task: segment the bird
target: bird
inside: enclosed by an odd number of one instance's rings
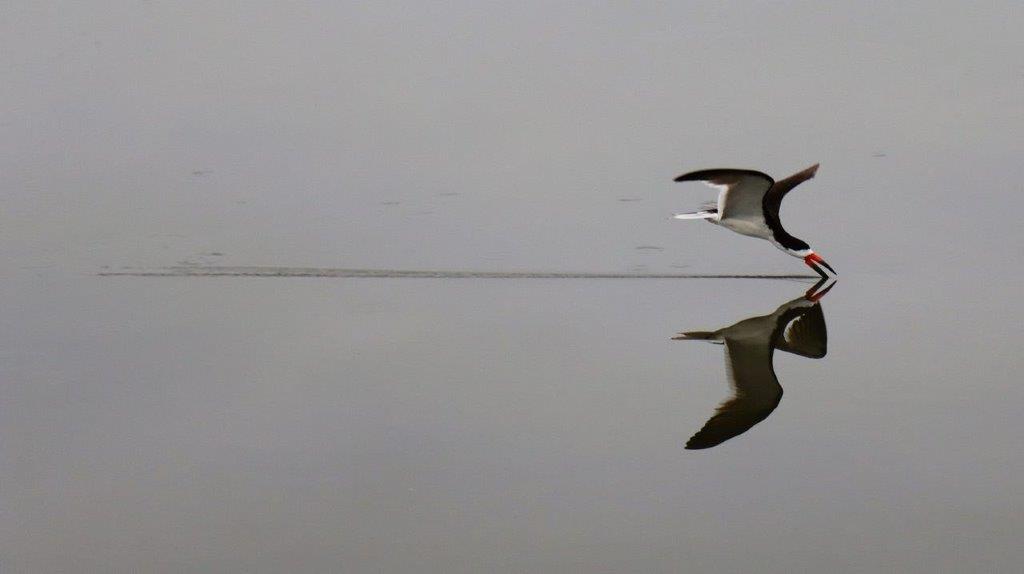
[[[827,330],[820,300],[837,283],[833,280],[824,290],[817,291],[828,280],[823,278],[803,296],[784,303],[768,315],[751,317],[716,331],[697,331],[680,333],[672,340],[701,340],[724,345],[727,375],[734,394],[716,409],[715,414],[687,442],[685,448],[689,450],[705,449],[716,446],[745,432],[768,417],[780,403],[783,391],[773,367],[773,356],[776,349],[815,359],[823,358],[827,351]]]
[[[782,200],[787,193],[801,183],[814,177],[820,164],[815,164],[779,182],[763,172],[745,169],[710,169],[691,172],[675,177],[675,182],[699,181],[719,190],[717,202],[700,211],[673,215],[677,219],[702,219],[744,235],[768,240],[781,250],[792,256],[800,258],[823,278],[828,277],[822,267],[836,274],[835,270],[804,241],[789,234],[782,226],[779,215]]]

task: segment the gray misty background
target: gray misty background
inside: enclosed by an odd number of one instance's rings
[[[340,572],[1018,571],[1024,504],[1019,385],[1024,189],[1024,10],[1019,3],[762,2],[510,3],[42,1],[0,5],[0,292],[0,570],[7,572]],[[677,330],[713,329],[770,310],[803,292],[804,283],[752,281],[475,281],[97,277],[97,272],[197,265],[619,272],[804,273],[804,266],[767,245],[707,225],[668,219],[714,197],[710,189],[670,181],[681,172],[708,167],[747,167],[782,177],[817,162],[819,175],[786,198],[783,221],[841,272],[841,283],[824,302],[831,345],[825,360],[777,359],[786,396],[777,413],[750,432],[708,452],[688,453],[681,446],[727,395],[720,348],[668,341]]]
[[[919,8],[882,3],[583,4],[257,3],[196,2],[66,3],[8,3],[3,10],[3,248],[11,262],[92,270],[101,265],[159,266],[214,250],[230,264],[622,270],[637,265],[682,264],[700,270],[771,271],[803,267],[741,237],[666,219],[672,212],[697,206],[712,193],[671,183],[682,171],[714,166],[752,167],[781,177],[820,160],[819,178],[786,201],[786,219],[791,232],[808,240],[840,269],[1002,268],[1020,255],[1018,212],[1024,79],[1020,8],[930,3]],[[666,247],[660,261],[635,251],[640,244]],[[935,242],[952,234],[966,242]]]

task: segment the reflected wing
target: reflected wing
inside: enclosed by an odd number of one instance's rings
[[[824,315],[820,304],[816,304],[812,307],[805,310],[785,324],[775,344],[776,349],[814,359],[823,358],[827,352],[827,330]]]
[[[715,413],[705,424],[686,444],[686,449],[703,449],[712,447],[743,433],[766,418],[779,404],[783,393],[772,367],[772,349],[770,341],[765,337],[740,341],[732,339],[725,339],[727,372],[734,395],[718,407]]]
[[[774,185],[774,180],[764,173],[752,170],[730,169],[712,169],[688,173],[675,178],[676,182],[693,181],[700,181],[720,190],[718,201],[718,209],[721,219],[731,218],[736,219],[752,218],[758,220],[763,219],[763,199],[766,193]]]

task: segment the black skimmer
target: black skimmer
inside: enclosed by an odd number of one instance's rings
[[[822,290],[817,291],[827,281],[823,278],[803,296],[783,304],[771,314],[749,318],[713,332],[702,331],[681,333],[673,340],[702,340],[725,345],[726,369],[734,395],[721,404],[699,432],[693,435],[686,444],[686,449],[707,449],[742,434],[769,416],[781,401],[783,390],[774,371],[773,354],[776,349],[815,359],[825,357],[827,349],[827,334],[824,316],[819,300],[835,285],[834,281]]]
[[[799,184],[815,176],[819,163],[778,182],[768,175],[758,171],[741,169],[713,169],[691,172],[675,178],[675,182],[700,181],[720,190],[717,203],[701,211],[674,215],[678,219],[703,219],[741,234],[768,240],[781,250],[802,260],[824,278],[829,276],[822,270],[822,266],[835,274],[834,269],[812,250],[807,243],[787,233],[780,222],[779,213],[782,200],[787,193]]]

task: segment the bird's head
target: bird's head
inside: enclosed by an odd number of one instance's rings
[[[820,268],[823,267],[829,270],[834,276],[838,273],[819,255],[812,251],[803,257],[804,262],[816,272],[824,278],[829,276]]]

